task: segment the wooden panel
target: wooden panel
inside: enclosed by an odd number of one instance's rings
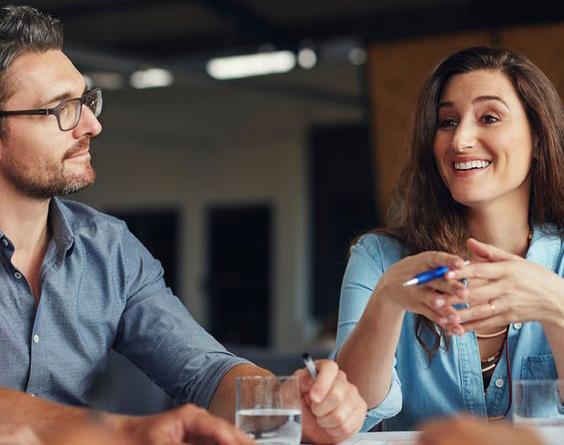
[[[372,44],[369,49],[368,63],[371,101],[373,110],[373,133],[375,152],[375,160],[376,189],[380,215],[385,215],[394,183],[396,179],[407,142],[412,120],[412,115],[420,88],[425,79],[436,64],[445,56],[457,50],[465,47],[491,44],[491,34],[487,31],[461,34],[436,36],[429,38]]]
[[[556,87],[559,92],[561,99],[564,99],[564,22],[554,24],[516,27],[503,29],[500,34],[500,44],[522,53],[533,61],[550,79]]]

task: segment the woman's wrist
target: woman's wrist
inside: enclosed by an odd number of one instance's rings
[[[381,320],[392,320],[397,319],[403,321],[403,317],[405,316],[406,310],[399,305],[394,301],[393,297],[388,294],[382,289],[376,289],[371,298],[365,313],[370,319],[376,321],[376,319]]]

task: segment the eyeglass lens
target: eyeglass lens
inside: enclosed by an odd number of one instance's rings
[[[73,99],[68,101],[59,108],[59,122],[61,130],[69,130],[75,127],[78,123],[80,119],[83,104],[87,106],[96,117],[100,115],[102,107],[102,98],[100,90],[95,90],[87,93],[81,98]]]

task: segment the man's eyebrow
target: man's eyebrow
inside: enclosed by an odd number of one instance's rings
[[[485,96],[480,96],[473,99],[472,101],[473,105],[474,103],[488,101],[492,100],[500,102],[508,109],[511,109],[508,105],[501,97],[493,95],[483,95]],[[454,103],[450,101],[446,101],[439,103],[438,109],[439,109],[443,107],[453,107]]]
[[[68,91],[63,93],[62,93],[44,101],[42,101],[40,105],[45,105],[50,104],[56,102],[60,102],[71,99],[76,98],[76,96],[72,93]],[[84,94],[88,89],[86,85],[85,86],[82,94]]]

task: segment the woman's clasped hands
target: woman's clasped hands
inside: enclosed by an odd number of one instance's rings
[[[563,310],[561,294],[564,289],[564,279],[544,267],[491,245],[480,242],[474,239],[468,239],[467,245],[473,259],[470,264],[457,270],[450,271],[445,278],[449,281],[466,279],[468,284],[467,307],[457,311],[458,321],[444,326],[455,334],[473,331],[491,331],[515,322],[538,321],[545,325],[561,323]]]
[[[472,261],[467,262],[459,256],[437,251],[422,253],[404,258],[389,268],[378,283],[374,293],[392,302],[404,310],[422,315],[444,328],[448,335],[462,335],[466,332],[495,330],[512,323],[534,320],[544,323],[558,322],[562,308],[558,296],[564,287],[562,278],[541,266],[488,244],[482,243],[474,239],[469,239],[467,245]],[[441,279],[436,279],[425,284],[406,287],[402,284],[421,272],[446,265],[451,270]]]

